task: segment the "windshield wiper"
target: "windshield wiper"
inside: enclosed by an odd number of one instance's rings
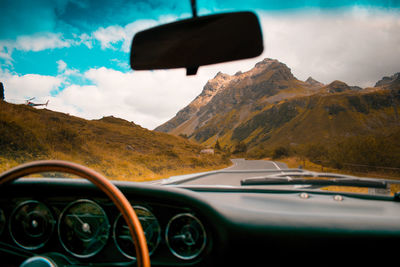
[[[247,186],[252,185],[306,185],[314,187],[333,186],[354,186],[358,187],[379,188],[387,188],[388,184],[386,181],[377,179],[367,178],[359,178],[352,176],[339,174],[310,172],[307,171],[302,173],[292,173],[288,172],[279,174],[274,174],[261,177],[256,177],[248,178],[241,180],[241,185]],[[298,177],[300,178],[293,178]]]

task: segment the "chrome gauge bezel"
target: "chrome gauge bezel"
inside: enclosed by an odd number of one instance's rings
[[[89,258],[96,255],[97,254],[104,248],[107,243],[109,239],[110,233],[110,228],[111,228],[107,214],[104,210],[99,204],[94,201],[87,199],[80,199],[70,203],[65,207],[60,215],[59,219],[58,228],[58,237],[59,241],[65,250],[73,256],[74,256],[78,258]],[[107,239],[103,245],[96,250],[91,253],[85,254],[81,254],[71,251],[68,247],[63,241],[61,237],[61,228],[60,230],[62,219],[64,218],[65,214],[73,205],[79,204],[82,203],[89,203],[96,206],[103,214],[108,226],[108,230]]]
[[[49,240],[54,231],[56,221],[53,215],[53,214],[48,206],[41,202],[36,200],[26,200],[28,201],[24,201],[19,204],[14,208],[8,221],[8,229],[11,237],[15,244],[27,250],[35,250],[43,247]],[[48,215],[51,216],[50,220],[49,227],[51,227],[50,231],[49,231],[47,239],[46,239],[35,246],[28,246],[24,245],[19,241],[15,238],[15,234],[13,234],[12,225],[13,220],[15,213],[23,206],[34,203],[33,204],[43,205],[48,211]]]
[[[134,210],[140,209],[151,214],[157,222],[158,229],[159,235],[158,233],[156,244],[154,248],[150,251],[149,249],[149,256],[151,256],[157,248],[159,245],[161,241],[161,228],[158,220],[154,214],[148,209],[142,206],[136,205],[137,206],[133,206]],[[136,260],[136,257],[133,256],[128,254],[121,249],[116,237],[116,231],[118,220],[121,219],[122,215],[121,213],[116,219],[113,226],[113,236],[114,242],[118,250],[126,257],[130,259]]]
[[[200,220],[197,217],[190,213],[182,213],[176,215],[170,219],[167,225],[165,233],[165,239],[168,247],[172,254],[178,258],[185,260],[190,260],[195,258],[199,256],[204,250],[206,246],[207,242],[207,235],[204,227]],[[187,256],[181,255],[172,248],[170,244],[170,240],[169,240],[168,236],[170,229],[171,224],[177,219],[183,217],[188,217],[195,220],[200,226],[204,239],[202,244],[198,252],[193,254],[194,255]]]

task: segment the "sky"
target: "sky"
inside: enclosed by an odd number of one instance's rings
[[[186,76],[184,69],[151,71],[134,71],[130,69],[129,62],[131,40],[136,32],[158,25],[191,17],[190,1],[176,0],[112,0],[34,0],[0,0],[2,11],[0,18],[0,81],[4,83],[6,100],[13,103],[22,103],[33,96],[38,103],[49,100],[48,109],[88,119],[98,119],[104,116],[120,117],[149,129],[153,129],[171,118],[201,93],[204,85],[220,71],[232,75],[238,71],[247,71],[264,58],[274,58],[286,64],[298,79],[305,80],[310,76],[326,84],[336,80],[363,87],[372,86],[384,76],[390,76],[400,71],[400,1],[349,1],[305,0],[301,1],[231,0],[197,0],[199,16],[220,12],[251,10],[257,14],[263,31],[264,51],[261,56],[247,60],[201,67],[196,76]]]

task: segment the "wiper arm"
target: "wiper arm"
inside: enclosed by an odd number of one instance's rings
[[[332,180],[310,179],[289,179],[281,178],[277,179],[271,178],[258,179],[248,178],[241,181],[241,185],[303,185],[326,186],[355,186],[359,187],[380,188],[387,188],[387,183],[383,181],[382,182],[374,181],[366,181],[353,179],[343,180]]]
[[[250,185],[307,185],[320,187],[327,186],[355,186],[359,187],[380,188],[387,188],[388,184],[386,181],[382,180],[375,179],[359,178],[352,176],[337,174],[325,173],[307,172],[302,173],[289,173],[269,175],[269,176],[248,178],[241,180],[241,185],[247,186]],[[292,178],[294,177],[302,177],[300,178]],[[312,177],[310,178],[303,178],[305,177]],[[329,178],[327,179],[320,179],[322,178]]]

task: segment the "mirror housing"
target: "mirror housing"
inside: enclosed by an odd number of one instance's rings
[[[188,75],[195,75],[199,66],[207,65],[255,57],[260,55],[263,51],[263,43],[261,29],[257,16],[253,13],[249,12],[236,12],[234,13],[227,13],[198,17],[183,20],[159,26],[143,31],[137,33],[134,37],[132,42],[130,62],[132,70],[148,70],[182,68],[186,68]]]

